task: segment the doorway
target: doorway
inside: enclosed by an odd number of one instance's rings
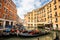
[[[4,26],[8,26],[9,25],[9,21],[6,21],[6,25]]]
[[[13,22],[11,22],[11,26],[13,26]]]

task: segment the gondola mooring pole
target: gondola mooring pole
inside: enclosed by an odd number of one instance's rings
[[[39,36],[38,39],[39,40]]]

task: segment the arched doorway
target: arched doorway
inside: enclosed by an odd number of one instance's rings
[[[13,22],[11,22],[11,26],[13,26]]]

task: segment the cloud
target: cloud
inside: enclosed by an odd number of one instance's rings
[[[17,15],[18,13],[19,17],[24,18],[24,14],[26,14],[28,12],[34,10],[32,9],[36,9],[40,7],[46,3],[50,1],[51,0],[13,0],[17,7]]]
[[[25,18],[23,17],[24,13],[24,12],[22,8],[17,8],[17,14],[18,14],[20,18]]]

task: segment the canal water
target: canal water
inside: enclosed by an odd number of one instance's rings
[[[0,40],[54,40],[56,37],[56,32],[52,31],[51,34],[46,35],[37,37],[29,38],[17,37],[3,37],[5,38],[1,37]],[[57,33],[60,38],[60,32]]]

